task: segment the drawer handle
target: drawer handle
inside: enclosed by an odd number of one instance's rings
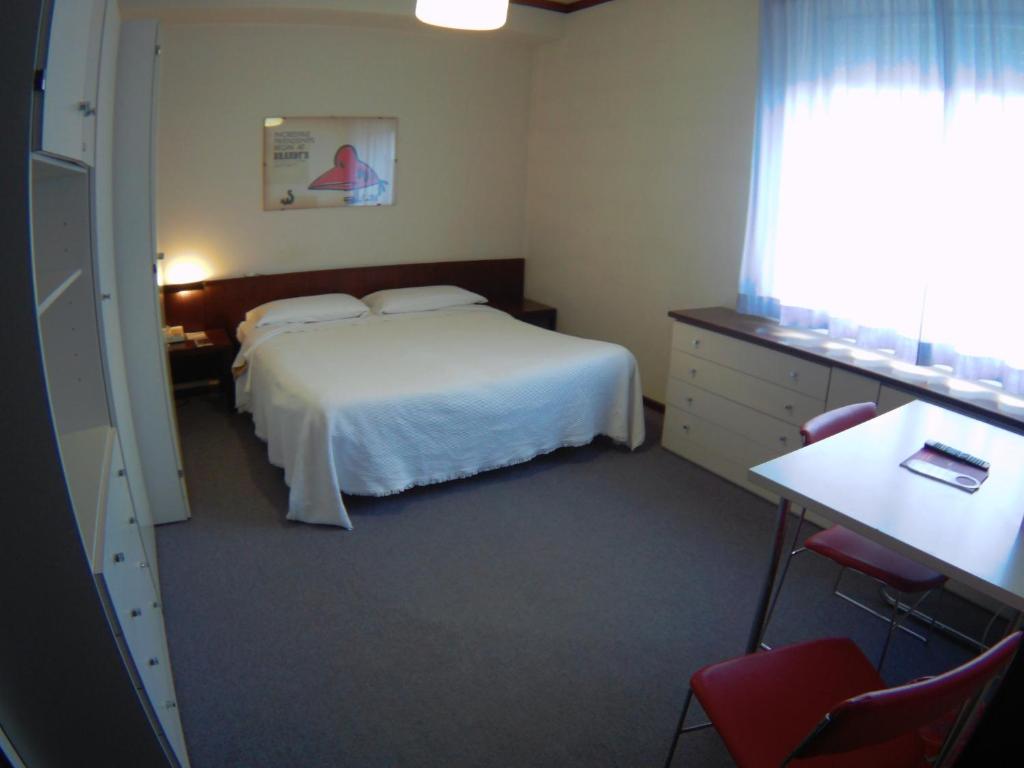
[[[789,439],[785,436],[781,436],[780,435],[779,440],[782,444],[787,444]]]
[[[684,432],[688,432],[690,428],[690,426],[685,424],[683,426],[682,424],[682,429]]]
[[[786,404],[785,406],[784,404],[784,409],[788,412],[792,413],[794,410],[794,406],[791,404]]]
[[[151,667],[159,665],[159,659],[155,657],[148,659],[148,665]]]
[[[117,472],[117,476],[120,477],[124,477],[126,473],[124,469],[119,469]]]
[[[691,367],[690,372],[691,377],[696,377],[697,373],[698,372],[696,368],[692,368]]]
[[[796,371],[790,371],[789,373],[789,377],[794,381],[798,380],[799,376],[798,372]]]
[[[142,613],[141,609],[135,608],[130,611],[130,615],[132,618],[136,618],[141,617]]]
[[[700,344],[700,339],[694,339],[692,342],[692,346],[695,348],[699,348]]]
[[[172,709],[176,708],[176,702],[172,701],[166,701],[165,704],[165,708],[168,709]]]
[[[125,557],[124,553],[115,553],[112,560],[116,563],[120,563],[124,561]]]
[[[694,400],[694,398],[692,397],[688,397],[687,396],[686,401],[688,405],[692,405]]]
[[[155,609],[159,608],[159,603],[155,601],[152,603],[152,607]]]
[[[135,524],[135,518],[133,517],[129,517],[127,522],[130,526],[131,525]]]
[[[90,101],[79,101],[76,106],[79,112],[81,112],[86,117],[96,115],[96,110]]]

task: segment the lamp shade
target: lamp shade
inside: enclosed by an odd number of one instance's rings
[[[500,28],[507,22],[508,0],[417,0],[415,13],[419,20],[432,25],[465,30],[491,30]]]

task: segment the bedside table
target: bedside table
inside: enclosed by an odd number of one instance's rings
[[[557,315],[556,308],[525,298],[517,303],[503,303],[499,302],[488,304],[495,308],[503,311],[522,321],[553,331],[556,329]]]
[[[216,387],[222,392],[229,407],[234,409],[234,385],[231,367],[235,354],[235,345],[224,329],[209,329],[205,332],[211,344],[207,346],[197,346],[193,340],[176,343],[166,344],[167,348],[171,378],[176,395],[209,388],[212,381],[216,381]]]

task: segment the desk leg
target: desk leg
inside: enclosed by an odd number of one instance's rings
[[[789,507],[789,501],[783,498],[778,503],[776,529],[770,561],[765,577],[759,602],[751,628],[745,653],[753,653],[758,649],[761,642],[766,618],[782,552]]]

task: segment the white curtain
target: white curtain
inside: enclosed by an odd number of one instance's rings
[[[950,366],[959,377],[996,380],[1007,392],[1024,393],[1024,337],[1019,319],[1024,269],[1024,0],[763,0],[761,76],[750,207],[740,283],[739,310],[776,318],[789,325],[828,329],[830,335],[873,349],[890,349],[904,361]]]

